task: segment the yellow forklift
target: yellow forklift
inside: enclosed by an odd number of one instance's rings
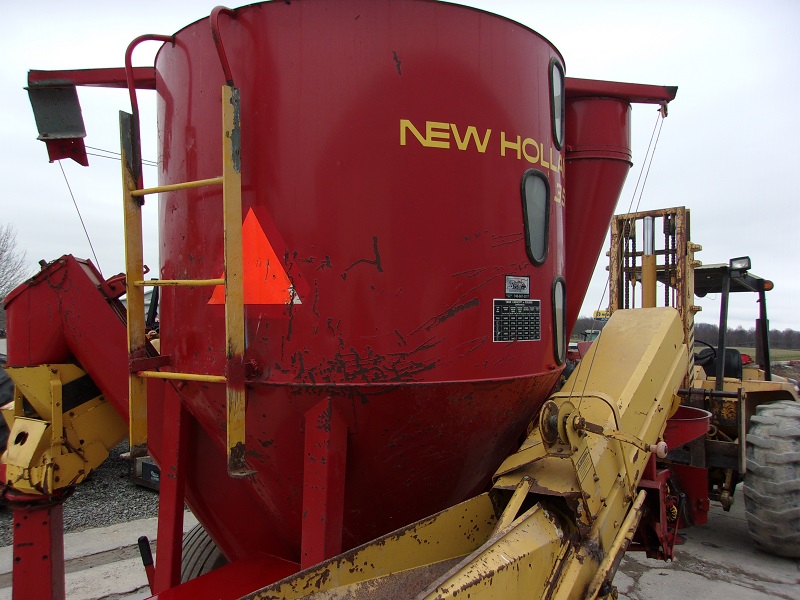
[[[610,275],[610,312],[636,307],[638,291],[639,302],[656,304],[656,286],[647,281],[648,265],[655,265],[655,276],[664,293],[663,305],[679,309],[694,364],[681,391],[683,405],[707,410],[712,414],[708,433],[703,437],[671,449],[666,460],[682,496],[679,517],[682,525],[705,524],[710,501],[718,501],[726,511],[732,507],[735,487],[742,482],[748,526],[753,542],[762,550],[785,557],[800,557],[800,405],[795,385],[772,373],[767,313],[766,292],[773,288],[773,282],[750,273],[750,257],[737,257],[723,264],[702,265],[693,255],[702,248],[690,242],[690,211],[682,207],[615,216],[611,225]],[[760,313],[756,321],[756,361],[745,361],[740,351],[727,345],[729,298],[732,293],[756,293]],[[694,316],[701,308],[694,304],[694,296],[704,297],[712,293],[720,297],[719,334],[716,346],[694,339]],[[655,247],[656,230],[662,230],[664,243]]]

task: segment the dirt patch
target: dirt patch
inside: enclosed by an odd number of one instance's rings
[[[800,361],[788,361],[787,363],[773,364],[772,369],[772,374],[795,379],[800,381]]]

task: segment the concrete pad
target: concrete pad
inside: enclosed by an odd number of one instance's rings
[[[137,541],[141,535],[147,535],[153,546],[157,535],[157,519],[151,518],[66,534],[65,538],[66,596],[71,600],[97,600],[109,597],[130,596],[130,598],[146,598],[150,596],[145,573],[140,558]],[[0,600],[11,599],[11,579],[13,546],[0,548]],[[198,521],[188,510],[184,515],[184,531],[191,529]]]
[[[72,573],[66,575],[66,597],[70,600],[100,600],[113,595],[137,593],[139,598],[146,598],[150,596],[146,575],[140,559],[135,558],[111,563]]]
[[[744,511],[744,501],[741,492],[737,492],[732,510],[727,513],[718,505],[712,507],[708,524],[684,530],[685,544],[676,547],[675,560],[669,563],[648,559],[641,553],[627,553],[615,579],[621,598],[629,600],[673,600],[677,598],[702,598],[706,600],[763,600],[775,598],[790,600],[800,600],[800,560],[777,557],[760,551],[750,542]]]
[[[685,530],[686,543],[676,548],[676,560],[669,563],[648,559],[642,553],[627,553],[614,580],[622,600],[667,600],[701,598],[705,600],[764,600],[771,599],[800,600],[800,560],[775,557],[756,550],[748,538],[741,494],[737,494],[733,510],[727,514],[718,506],[713,506],[708,525]],[[136,540],[141,535],[156,536],[156,519],[146,519],[65,536],[65,551],[67,558],[67,597],[71,600],[139,600],[149,597],[145,574],[138,555]],[[11,548],[0,548],[0,600],[11,600],[10,578]],[[185,516],[185,531],[197,522],[188,512]]]
[[[141,599],[150,597],[146,576],[139,559],[135,558],[90,568],[85,570],[67,574],[65,578],[66,597],[70,600],[99,600],[111,596],[115,597],[122,594]],[[12,600],[11,588],[2,588],[0,592],[0,600]]]
[[[626,594],[633,592],[636,582],[633,578],[626,573],[619,570],[614,579],[614,584],[618,590],[620,598],[627,598]],[[633,599],[633,596],[629,597]]]
[[[777,598],[792,598],[788,594],[793,591],[797,593],[797,588],[791,589],[787,587],[783,596],[777,588],[770,591],[763,589],[754,589],[744,582],[740,581],[725,581],[714,578],[708,578],[692,573],[674,570],[654,570],[647,571],[639,580],[636,587],[638,595],[632,597],[643,599],[653,599],[662,597],[667,592],[673,598],[702,598],[706,600],[769,600]]]

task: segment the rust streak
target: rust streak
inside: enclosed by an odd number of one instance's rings
[[[373,243],[373,251],[375,256],[374,260],[364,259],[360,259],[345,268],[345,273],[343,273],[343,278],[347,277],[346,276],[346,272],[357,265],[361,263],[370,264],[374,264],[379,272],[383,272],[380,255],[378,247],[378,239],[377,235],[372,237]]]
[[[438,317],[437,323],[441,323],[451,318],[461,311],[474,307],[478,306],[480,303],[478,297],[460,305],[454,306]]]
[[[401,68],[401,62],[398,55],[396,51],[393,51],[393,59],[395,63],[395,67],[398,73],[398,75],[402,75]]]

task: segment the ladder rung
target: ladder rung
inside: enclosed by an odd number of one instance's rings
[[[171,380],[194,381],[216,383],[225,383],[227,380],[225,376],[172,372],[150,371],[141,371],[134,374],[138,377]]]
[[[133,285],[137,287],[160,286],[206,286],[225,285],[225,278],[217,278],[215,279],[200,279],[178,280],[155,280],[133,281]]]
[[[123,192],[126,250],[126,279],[129,283],[127,313],[129,369],[129,425],[131,452],[138,456],[147,452],[147,379],[188,381],[223,384],[226,389],[226,437],[228,474],[233,477],[246,477],[253,474],[246,464],[246,396],[244,371],[241,367],[245,352],[244,297],[242,278],[242,190],[240,156],[240,97],[238,89],[225,85],[222,89],[222,176],[143,189],[138,189],[139,181],[126,157],[142,153],[135,127],[135,116],[121,113],[123,164]],[[143,198],[147,195],[212,186],[222,185],[224,277],[216,279],[167,279],[143,280],[142,221]],[[210,286],[221,285],[226,288],[225,319],[226,352],[231,370],[230,378],[220,375],[159,371],[166,357],[147,357],[143,288],[150,286]]]
[[[222,184],[223,180],[222,176],[213,178],[172,184],[150,188],[131,190],[130,195],[136,197],[145,196],[151,194],[195,188]]]

